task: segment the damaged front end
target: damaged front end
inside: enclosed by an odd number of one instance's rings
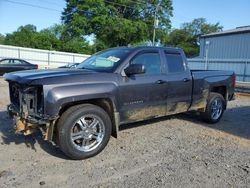
[[[53,141],[53,131],[56,118],[52,118],[44,114],[44,105],[43,86],[32,86],[19,84],[15,82],[9,81],[9,86],[10,98],[11,104],[6,108],[9,114],[14,120],[15,125],[16,133],[23,133],[24,135],[28,135],[32,134],[35,130],[40,129],[42,132],[45,140]]]

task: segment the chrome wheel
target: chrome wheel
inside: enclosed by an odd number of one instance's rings
[[[217,120],[219,118],[220,118],[221,115],[223,111],[223,105],[221,100],[217,98],[212,102],[211,107],[211,115],[212,119]]]
[[[89,152],[97,148],[103,140],[105,132],[105,127],[103,121],[97,116],[91,114],[89,115],[85,115],[76,121],[71,130],[71,140],[75,148],[81,151],[88,152]]]

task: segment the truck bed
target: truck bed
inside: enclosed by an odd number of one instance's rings
[[[194,75],[201,74],[206,77],[211,76],[223,76],[227,75],[229,76],[234,74],[234,72],[232,71],[216,70],[191,70],[191,73]]]
[[[235,83],[235,75],[233,71],[224,71],[218,70],[220,71],[214,70],[191,70],[191,73],[193,78],[192,99],[192,103],[190,109],[191,110],[195,110],[206,107],[206,101],[211,90],[211,88],[220,89],[226,100],[231,100],[233,97],[234,92],[234,88],[233,84]]]

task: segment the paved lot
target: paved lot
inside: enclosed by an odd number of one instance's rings
[[[8,103],[8,95],[7,86],[1,79],[0,84],[0,187],[90,187],[192,187],[250,187],[250,97],[239,97],[234,101],[229,103],[229,108],[225,113],[221,122],[215,125],[209,125],[202,122],[194,115],[189,114],[173,116],[145,122],[127,125],[122,128],[118,139],[111,138],[107,148],[100,154],[93,158],[81,161],[73,161],[65,157],[59,149],[42,140],[39,133],[29,137],[25,137],[21,135],[15,135],[12,128],[12,121],[7,117],[5,108]]]

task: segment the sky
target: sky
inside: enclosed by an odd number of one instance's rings
[[[191,21],[195,18],[203,17],[206,18],[209,23],[216,23],[218,22],[224,27],[223,30],[231,29],[236,27],[250,25],[250,0],[181,0],[173,0],[173,9],[174,7],[173,16],[171,19],[173,29],[174,28],[179,28],[182,23]],[[19,26],[28,24],[32,24],[36,26],[38,30],[40,30],[51,26],[57,23],[61,23],[61,13],[66,4],[64,0],[0,0],[0,33],[3,34],[10,33],[16,30]],[[28,6],[28,4],[33,5],[33,6]],[[39,8],[34,6],[39,6]]]

